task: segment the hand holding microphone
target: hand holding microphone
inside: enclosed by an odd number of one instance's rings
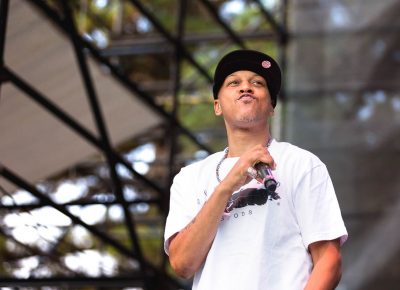
[[[256,178],[257,176],[261,178],[264,185],[269,194],[275,193],[276,187],[277,189],[277,184],[278,184],[273,175],[271,170],[267,164],[260,162],[259,162],[254,165],[254,168],[252,167],[249,168],[248,173],[252,178]]]

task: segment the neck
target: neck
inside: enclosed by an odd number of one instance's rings
[[[240,156],[245,152],[256,145],[262,144],[262,145],[266,146],[268,141],[271,137],[269,130],[267,126],[261,130],[252,130],[248,129],[236,130],[233,131],[227,130],[229,152],[228,157],[236,157]]]

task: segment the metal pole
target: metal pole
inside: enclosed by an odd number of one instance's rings
[[[6,31],[8,15],[9,0],[0,0],[0,67],[2,67],[4,63],[4,51],[5,45]]]
[[[2,84],[6,79],[4,76],[3,68],[4,66],[4,51],[5,47],[6,29],[7,25],[8,13],[9,0],[0,0],[0,101],[1,99],[1,88]]]
[[[218,13],[216,8],[207,0],[200,0],[207,9],[208,11],[218,23],[224,29],[228,35],[232,40],[234,42],[242,48],[246,48],[245,43],[244,45],[243,39],[238,36],[225,21],[222,20]]]
[[[83,52],[83,48],[78,40],[78,32],[77,32],[70,8],[67,2],[61,0],[60,3],[62,5],[65,19],[69,30],[69,36],[73,44],[79,67],[86,91],[99,133],[101,137],[102,149],[106,157],[111,176],[113,191],[123,210],[125,219],[126,227],[128,231],[132,245],[132,249],[136,254],[139,263],[140,271],[142,272],[146,285],[149,285],[147,274],[146,267],[136,231],[136,227],[133,216],[130,211],[129,206],[126,202],[123,192],[123,186],[116,170],[117,163],[111,151],[112,149],[111,143],[106,129],[104,120],[89,70]]]

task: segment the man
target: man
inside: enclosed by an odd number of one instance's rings
[[[269,122],[273,114],[281,84],[281,73],[278,64],[268,55],[254,50],[238,50],[229,53],[221,59],[215,71],[213,88],[215,114],[224,118],[229,146],[224,151],[213,154],[203,160],[182,168],[175,178],[171,190],[171,203],[165,231],[165,251],[169,256],[172,267],[180,277],[193,278],[193,289],[200,290],[249,290],[274,289],[278,290],[293,289],[334,289],[341,278],[341,262],[340,247],[348,237],[330,177],[324,164],[313,154],[288,143],[276,142],[269,133]],[[273,178],[277,181],[277,189],[270,191],[265,188],[262,170],[272,169]]]

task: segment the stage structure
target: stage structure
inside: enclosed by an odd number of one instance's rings
[[[329,169],[350,237],[343,248],[343,276],[337,289],[356,290],[397,289],[400,282],[400,173],[399,169],[400,157],[400,0],[190,0],[115,0],[47,0],[0,0],[0,259],[0,287],[63,289],[190,289],[190,282],[179,279],[173,274],[162,248],[162,237],[172,178],[181,167],[226,146],[223,123],[213,115],[211,89],[212,74],[220,57],[232,49],[247,48],[263,50],[277,58],[284,71],[284,84],[272,122],[272,134],[277,140],[290,142],[317,154]]]
[[[209,94],[215,62],[226,52],[235,48],[250,48],[268,50],[285,64],[284,49],[287,40],[285,1],[278,1],[269,8],[261,0],[244,2],[237,8],[228,1],[174,1],[166,8],[164,1],[102,1],[84,1],[0,0],[0,181],[1,199],[0,250],[3,263],[0,270],[0,285],[10,287],[43,287],[84,289],[189,289],[189,283],[178,279],[171,272],[162,249],[162,231],[168,207],[169,188],[173,176],[182,165],[195,158],[196,154],[208,154],[218,148],[218,140],[223,134],[221,126],[213,133],[202,127],[196,129],[187,121],[182,120],[182,109],[194,114],[192,104],[211,106],[212,98]],[[245,24],[233,21],[238,10],[247,16]],[[146,149],[154,155],[150,161],[139,160]],[[196,22],[191,22],[192,14],[197,16]]]

